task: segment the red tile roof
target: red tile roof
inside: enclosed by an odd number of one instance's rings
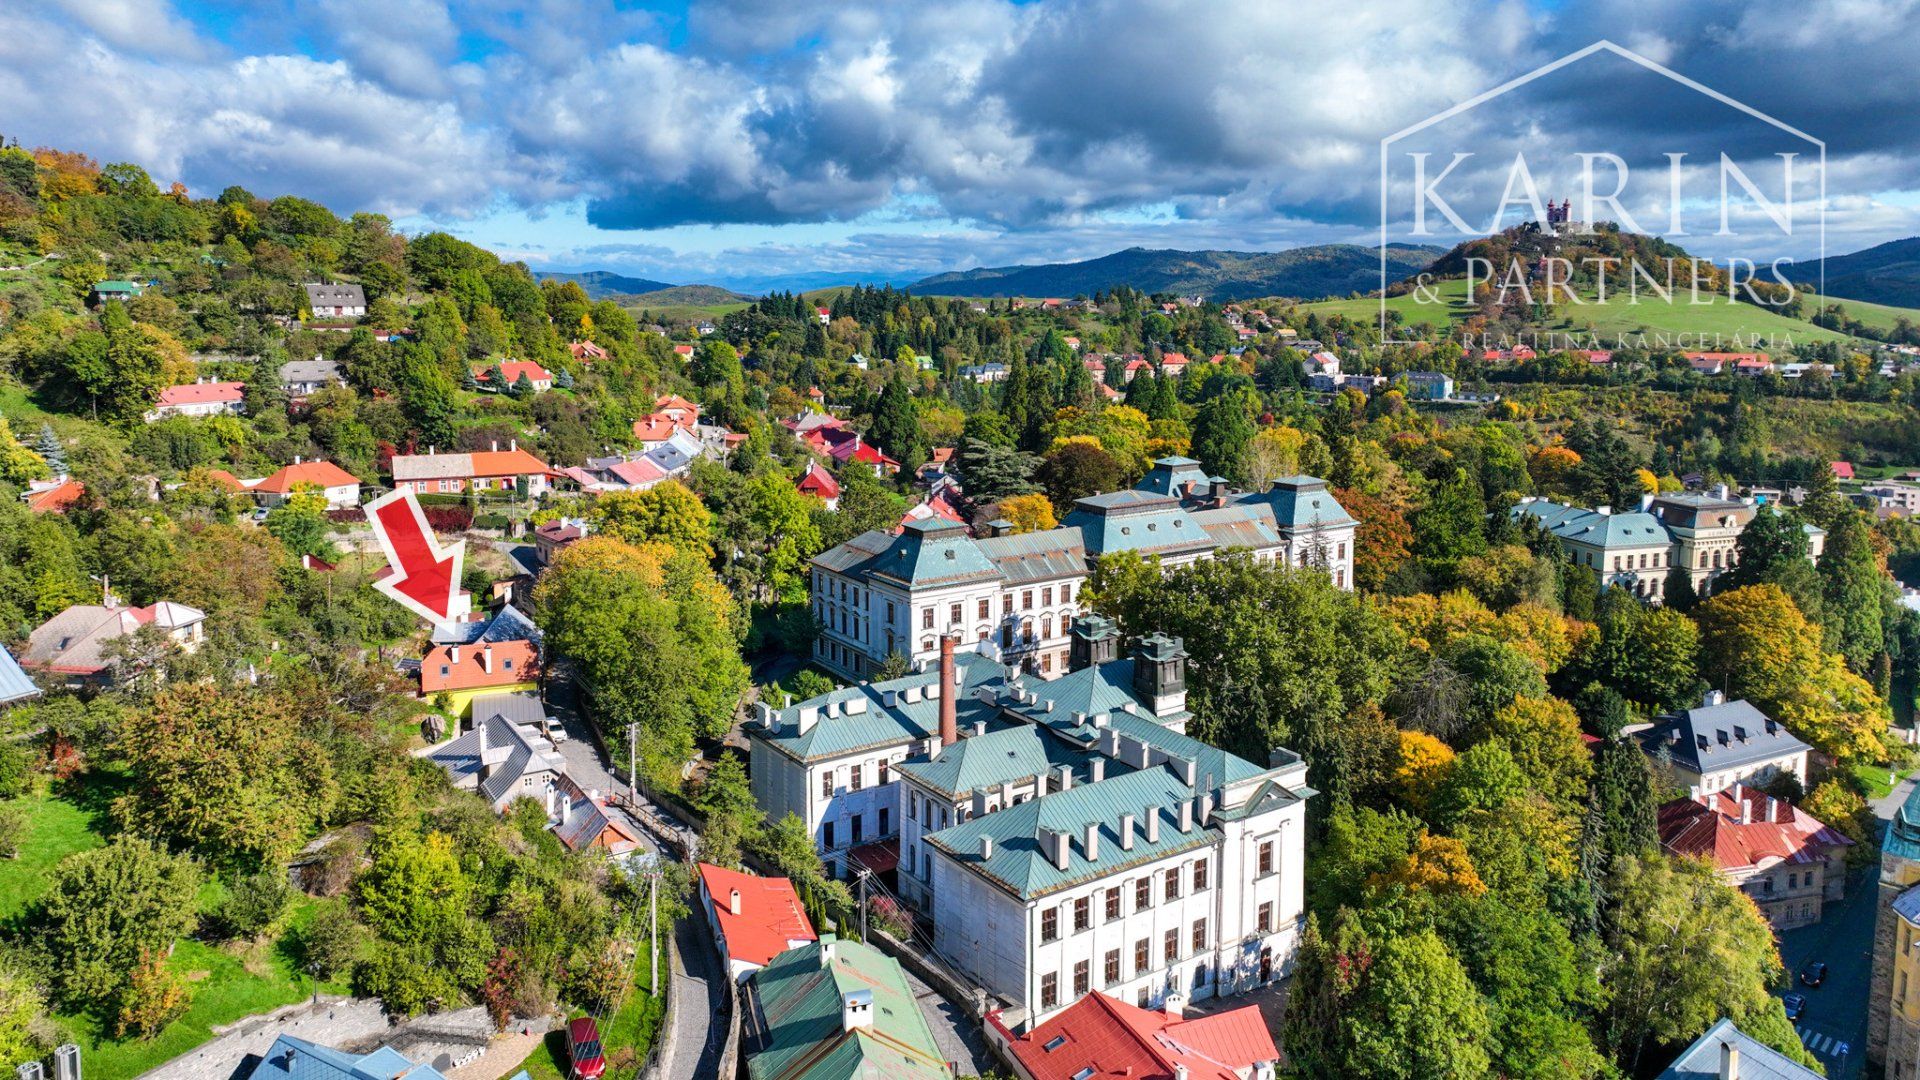
[[[789,948],[792,941],[817,941],[817,934],[801,906],[791,882],[785,878],[766,878],[700,862],[698,869],[711,905],[711,913],[725,940],[728,959],[762,966]],[[739,897],[739,914],[733,914],[731,898],[737,890]]]
[[[643,442],[664,442],[682,427],[670,417],[661,413],[654,413],[633,422],[633,434],[636,440]]]
[[[1722,871],[1764,866],[1780,860],[1801,864],[1823,862],[1834,849],[1852,845],[1852,841],[1783,799],[1775,799],[1754,788],[1737,785],[1713,794],[1666,803],[1658,809],[1658,827],[1662,845],[1674,854],[1708,858]]]
[[[357,477],[328,461],[319,460],[298,463],[284,467],[254,486],[254,491],[282,494],[290,493],[296,484],[309,484],[324,488],[340,487],[361,484]]]
[[[36,513],[63,512],[85,496],[85,488],[79,481],[67,480],[61,484],[31,493],[25,500],[29,510]]]
[[[656,483],[668,475],[664,469],[645,457],[634,460],[620,463],[608,468],[607,472],[629,487],[639,487]]]
[[[803,493],[814,495],[824,500],[836,499],[840,492],[839,484],[835,478],[815,461],[809,461],[806,469],[796,483],[796,488]]]
[[[1855,471],[1852,463],[1844,461],[1834,461],[1829,464],[1836,479],[1847,480],[1855,479]]]
[[[219,469],[208,469],[207,474],[211,480],[233,492],[242,493],[252,490],[245,482],[230,472]]]
[[[443,691],[456,691],[510,685],[537,679],[539,666],[538,652],[532,641],[515,640],[491,643],[491,672],[485,670],[489,647],[485,645],[444,645],[430,649],[423,659],[420,674],[421,694],[427,695]],[[458,663],[453,660],[454,650],[458,650]],[[440,674],[443,666],[449,669],[446,675]]]
[[[585,363],[590,363],[594,360],[607,358],[608,354],[606,350],[591,342],[570,342],[568,348],[572,357]]]
[[[517,360],[503,363],[499,365],[507,386],[512,386],[523,373],[532,383],[549,382],[553,379],[553,374],[535,361]],[[492,369],[487,366],[481,366],[472,369],[476,378],[482,378]]]
[[[655,402],[655,413],[683,414],[682,424],[690,424],[700,415],[700,406],[678,395],[669,394],[658,397]]]
[[[1172,1080],[1176,1067],[1184,1066],[1189,1080],[1239,1080],[1241,1070],[1280,1058],[1259,1008],[1253,1005],[1192,1019],[1182,1019],[1166,1013],[1137,1008],[1095,990],[1027,1034],[1009,1040],[1010,1049],[1033,1080],[1118,1080]],[[997,1013],[989,1016],[997,1024]]]
[[[245,383],[234,381],[185,384],[168,387],[162,391],[157,403],[161,407],[211,403],[226,403],[244,400]]]

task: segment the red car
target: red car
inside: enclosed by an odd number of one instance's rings
[[[606,1065],[596,1021],[591,1017],[580,1017],[569,1022],[567,1029],[568,1052],[571,1065],[570,1077],[574,1080],[597,1080],[605,1074]]]

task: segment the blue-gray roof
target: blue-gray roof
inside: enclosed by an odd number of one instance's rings
[[[963,526],[941,520],[928,519],[908,522],[888,548],[871,560],[865,568],[867,575],[891,579],[904,584],[918,586],[955,584],[968,581],[998,578],[998,572]]]
[[[1720,1080],[1722,1044],[1730,1044],[1739,1051],[1738,1080],[1819,1080],[1820,1074],[1788,1058],[1744,1033],[1730,1019],[1722,1018],[1679,1055],[1669,1067],[1658,1075],[1657,1080]]]
[[[1807,751],[1809,746],[1744,699],[1692,708],[1659,719],[1654,725],[1634,735],[1648,755],[1668,754],[1675,765],[1695,774],[1708,774]]]
[[[1509,514],[1514,517],[1529,516],[1557,538],[1574,541],[1603,549],[1644,547],[1669,543],[1670,537],[1661,521],[1651,513],[1640,511],[1607,513],[1536,499],[1516,505]]]
[[[526,640],[539,644],[543,639],[543,634],[535,623],[511,604],[507,604],[487,620],[452,624],[436,624],[432,639],[434,644],[471,644]]]
[[[1210,549],[1213,544],[1205,529],[1174,498],[1136,489],[1079,499],[1061,525],[1079,530],[1089,556],[1097,557],[1120,551],[1135,551],[1144,555],[1173,554]]]
[[[1885,830],[1882,845],[1882,853],[1920,862],[1920,786],[1916,786],[1899,808]]]
[[[926,698],[924,691],[939,682],[936,668],[890,680],[844,687],[773,712],[773,729],[757,726],[749,730],[749,735],[800,761],[834,757],[874,748],[925,739],[938,733],[938,698]],[[980,700],[973,690],[1005,675],[1001,664],[973,653],[961,653],[954,658],[963,682],[955,705],[958,724],[969,731],[976,721],[996,718],[999,710]],[[800,719],[808,711],[815,718],[803,734]]]
[[[0,648],[0,708],[36,697],[41,691],[24,672],[10,654]]]
[[[1920,924],[1920,884],[1908,888],[1897,896],[1890,906],[1895,913],[1910,923]]]
[[[1205,483],[1209,481],[1198,461],[1183,457],[1167,457],[1155,461],[1152,467],[1134,487],[1161,495],[1183,495],[1188,483]]]
[[[1084,778],[1091,755],[1032,726],[1018,726],[965,738],[931,760],[911,760],[894,767],[929,788],[960,799],[977,790],[988,790],[1007,782],[1023,780],[1042,773],[1055,774],[1061,765],[1072,767],[1076,776]]]
[[[1309,476],[1291,476],[1277,479],[1266,493],[1242,496],[1238,501],[1242,504],[1264,505],[1270,512],[1275,522],[1282,527],[1292,529],[1342,526],[1357,523],[1330,492],[1325,481]]]
[[[282,1033],[248,1075],[246,1080],[445,1080],[444,1075],[429,1065],[415,1064],[391,1048],[383,1047],[368,1054],[351,1054]],[[529,1075],[522,1070],[512,1080],[524,1080]]]

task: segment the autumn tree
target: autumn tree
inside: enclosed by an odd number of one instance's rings
[[[1404,516],[1381,499],[1356,489],[1342,488],[1334,492],[1335,497],[1357,522],[1353,547],[1354,583],[1356,588],[1370,592],[1380,591],[1394,573],[1406,565],[1412,557],[1413,533]]]
[[[1044,495],[1032,494],[1011,497],[1001,500],[998,506],[999,516],[1012,523],[1016,533],[1043,531],[1057,526],[1053,504]]]
[[[68,1003],[98,1007],[114,1000],[128,973],[146,953],[165,952],[197,923],[197,895],[201,881],[200,871],[185,857],[171,855],[143,841],[125,835],[107,846],[71,855],[55,866],[33,913],[43,947],[52,961],[54,986]]]
[[[668,480],[641,491],[608,493],[597,498],[589,510],[588,519],[593,533],[612,537],[633,544],[658,542],[705,557],[711,557],[712,516],[700,498],[678,481]]]
[[[1866,682],[1849,670],[1839,656],[1822,652],[1820,631],[1807,620],[1783,587],[1769,583],[1739,588],[1716,595],[1698,608],[1701,644],[1701,675],[1713,686],[1724,689],[1730,699],[1744,698],[1820,751],[1843,760],[1873,760],[1882,754],[1881,736],[1885,729],[1884,703]]]

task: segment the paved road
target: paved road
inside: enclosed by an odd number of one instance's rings
[[[972,1021],[965,1011],[933,987],[917,977],[912,970],[902,965],[901,969],[913,992],[941,1053],[946,1060],[955,1063],[955,1076],[983,1076],[998,1064],[986,1045],[980,1026]]]

